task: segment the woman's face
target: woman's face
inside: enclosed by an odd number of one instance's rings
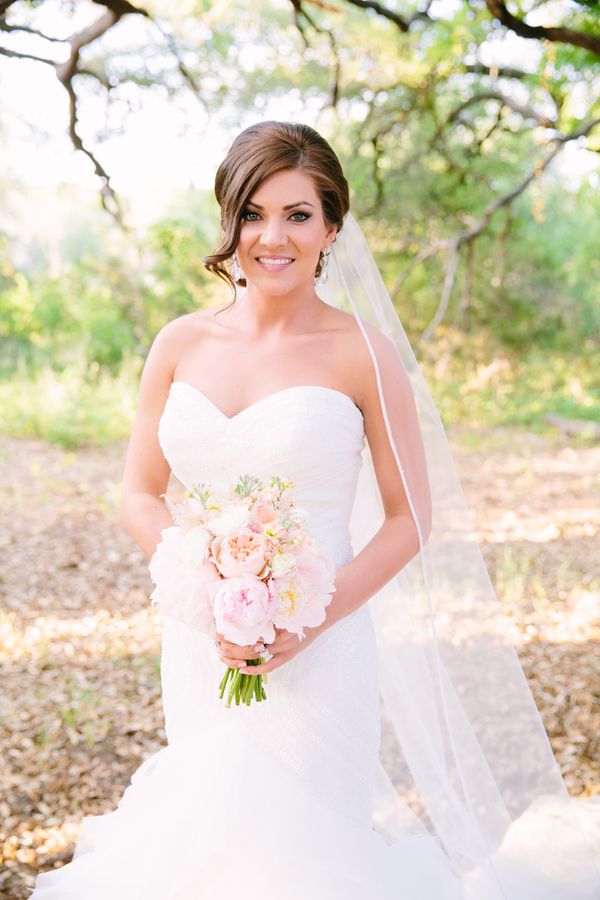
[[[242,213],[242,221],[239,241],[236,250],[238,262],[247,279],[248,286],[254,286],[263,293],[279,295],[308,286],[314,291],[314,278],[320,252],[329,246],[335,235],[337,228],[326,224],[320,199],[312,178],[300,169],[278,171],[263,181],[251,197]]]

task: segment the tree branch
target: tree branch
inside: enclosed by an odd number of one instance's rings
[[[95,4],[103,9],[102,13],[87,27],[65,38],[50,37],[30,26],[6,23],[3,16],[15,0],[0,0],[0,30],[9,33],[27,33],[68,46],[68,57],[64,62],[0,47],[0,54],[10,58],[27,59],[40,62],[53,67],[56,76],[66,90],[69,100],[69,118],[68,133],[74,148],[85,154],[92,163],[95,173],[101,180],[100,196],[103,207],[113,216],[120,226],[124,227],[122,212],[118,197],[112,187],[109,175],[93,152],[85,143],[78,129],[77,95],[73,82],[75,76],[81,75],[93,78],[109,92],[114,86],[107,77],[81,65],[81,50],[109,31],[124,15],[134,14],[143,16],[153,21],[175,59],[179,72],[197,97],[201,97],[199,87],[192,74],[181,59],[173,35],[146,10],[124,0],[94,0]]]
[[[437,310],[436,311],[430,323],[422,334],[422,342],[429,340],[435,330],[442,320],[446,312],[455,280],[460,258],[460,246],[458,238],[453,238],[448,245],[448,257],[444,281]]]
[[[488,66],[478,62],[474,64],[466,64],[462,66],[462,71],[474,74],[481,74],[488,75],[495,78],[499,77],[506,78],[523,79],[532,74],[525,71],[508,66]]]
[[[60,38],[44,34],[38,30],[24,25],[12,25],[4,21],[0,21],[0,30],[9,33],[19,32],[37,36],[42,38],[50,42],[62,43],[66,42],[64,38]]]
[[[565,144],[586,135],[600,123],[600,117],[589,121],[569,135],[560,135],[552,139],[549,143],[554,143],[555,145],[543,161],[538,160],[523,180],[514,188],[490,204],[484,212],[480,219],[473,224],[468,230],[459,236],[460,245],[470,241],[479,236],[487,226],[495,213],[500,209],[514,201],[529,185],[533,180],[542,174],[557,154],[561,151]]]
[[[383,150],[380,143],[382,132],[376,132],[371,139],[371,143],[373,150],[372,177],[375,188],[375,198],[371,209],[367,211],[366,215],[370,215],[374,214],[380,209],[384,196],[384,185],[381,174],[380,165]]]
[[[55,66],[55,61],[51,59],[30,54],[15,51],[0,47],[0,54],[9,58],[24,59],[40,62],[53,67]]]
[[[558,135],[549,142],[555,145],[543,160],[537,160],[527,175],[512,189],[490,203],[479,218],[474,221],[471,227],[447,239],[434,242],[420,251],[397,278],[391,292],[392,299],[396,296],[402,284],[415,264],[424,261],[442,250],[448,253],[444,283],[436,313],[423,334],[422,339],[427,340],[431,337],[435,329],[440,323],[447,308],[458,265],[458,258],[461,247],[473,241],[484,232],[496,212],[511,203],[522,194],[533,180],[541,176],[550,163],[567,143],[589,134],[600,122],[600,117],[588,121],[570,135]]]
[[[104,7],[111,11],[119,18],[125,15],[131,14],[140,15],[152,19],[151,15],[146,9],[135,6],[125,0],[92,0],[96,4]]]
[[[124,222],[120,203],[111,183],[109,175],[92,151],[85,145],[78,131],[77,97],[73,84],[73,78],[77,74],[81,49],[107,32],[120,19],[120,14],[108,8],[88,27],[72,35],[68,42],[70,47],[69,58],[63,63],[55,65],[55,74],[66,90],[69,98],[69,136],[74,147],[86,155],[92,163],[96,174],[101,180],[100,198],[103,208],[111,214],[120,227],[124,228]]]
[[[171,31],[162,22],[155,18],[151,19],[166,43],[176,62],[178,70],[188,86],[199,100],[205,105],[200,88],[193,75],[185,64],[179,52],[175,38]]]
[[[461,112],[470,106],[474,104],[488,100],[492,100],[497,101],[521,115],[525,119],[530,119],[534,121],[539,125],[543,127],[552,128],[556,126],[556,120],[535,111],[534,109],[524,106],[509,96],[499,91],[494,90],[475,94],[468,98],[456,107],[447,117],[440,130],[458,118]]]
[[[582,48],[600,57],[600,37],[586,32],[573,30],[559,26],[550,27],[542,26],[532,26],[510,13],[505,4],[504,0],[484,0],[491,15],[507,28],[524,38],[543,39],[553,42],[565,43]]]
[[[391,10],[375,0],[345,0],[345,2],[356,7],[367,10],[372,10],[378,15],[390,21],[403,33],[407,33],[414,22],[423,19],[429,19],[429,9],[432,4],[432,0],[427,0],[424,9],[418,11],[406,18]]]
[[[77,116],[77,100],[71,78],[64,83],[69,97],[69,133],[73,146],[87,156],[93,164],[95,173],[102,181],[100,192],[102,206],[115,220],[121,227],[125,228],[120,202],[111,184],[109,175],[92,151],[85,146],[77,130],[78,121]]]
[[[106,10],[98,19],[85,29],[72,35],[68,40],[70,47],[69,57],[64,63],[56,65],[56,75],[59,81],[66,87],[68,82],[77,71],[80,51],[86,45],[92,42],[104,34],[119,20],[120,16],[111,10]]]
[[[341,64],[336,39],[331,29],[326,29],[321,26],[309,15],[304,7],[302,0],[291,0],[294,16],[294,22],[301,36],[306,49],[308,49],[310,45],[305,31],[303,19],[319,34],[325,34],[329,42],[334,63],[333,68],[333,78],[330,90],[330,97],[328,105],[335,109],[339,98],[339,87],[341,79]],[[329,8],[317,0],[308,0],[314,4],[325,9]]]
[[[368,9],[374,11],[380,16],[392,22],[400,31],[404,33],[408,32],[411,23],[414,19],[406,19],[395,12],[388,9],[375,0],[345,0],[348,4],[364,9]]]

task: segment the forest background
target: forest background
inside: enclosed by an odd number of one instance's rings
[[[240,127],[263,118],[296,118],[320,127],[339,152],[351,182],[353,210],[372,243],[403,322],[424,366],[433,367],[431,382],[446,421],[546,427],[546,413],[593,420],[600,417],[597,368],[600,262],[600,92],[598,3],[526,2],[508,8],[495,0],[436,0],[419,4],[357,2],[158,3],[139,9],[125,3],[47,2],[0,3],[0,62],[4,79],[0,192],[0,399],[6,432],[45,437],[69,447],[87,441],[108,441],[127,434],[141,365],[156,330],[173,316],[227,299],[223,286],[204,270],[201,258],[215,246],[219,221],[210,186],[219,159]]]
[[[271,118],[309,122],[333,143],[351,183],[353,212],[365,231],[443,417],[477,516],[483,550],[498,593],[515,628],[515,642],[569,787],[577,796],[599,795],[598,571],[593,562],[598,530],[600,399],[600,20],[597,0],[259,0],[155,2],[135,6],[123,0],[0,0],[0,372],[2,525],[6,525],[0,572],[0,649],[6,698],[0,716],[5,756],[0,857],[6,864],[0,886],[8,898],[24,897],[36,870],[68,861],[80,815],[113,808],[137,761],[164,741],[158,693],[158,623],[147,607],[148,583],[141,555],[117,523],[120,474],[143,362],[156,331],[176,315],[228,301],[227,289],[204,270],[202,259],[218,241],[218,212],[211,188],[216,168],[236,133],[254,121]]]

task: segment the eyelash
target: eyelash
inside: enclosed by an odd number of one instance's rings
[[[257,216],[259,215],[256,211],[247,210],[242,213],[241,219],[245,221],[253,222],[258,220],[252,219],[248,219],[247,216],[252,215]],[[303,212],[299,211],[291,214],[294,216],[301,216],[303,217],[299,223],[296,219],[296,224],[301,224],[301,222],[307,221],[311,216],[310,214]]]

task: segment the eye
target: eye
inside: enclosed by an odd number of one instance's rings
[[[294,212],[291,217],[294,221],[299,222],[303,222],[310,218],[310,214],[308,214],[304,212]],[[302,218],[298,219],[294,217],[299,217],[297,216],[301,217]]]
[[[257,219],[250,218],[248,217],[254,216],[258,217],[259,214],[257,212],[249,210],[245,210],[242,214],[241,219],[247,221],[257,221]]]

